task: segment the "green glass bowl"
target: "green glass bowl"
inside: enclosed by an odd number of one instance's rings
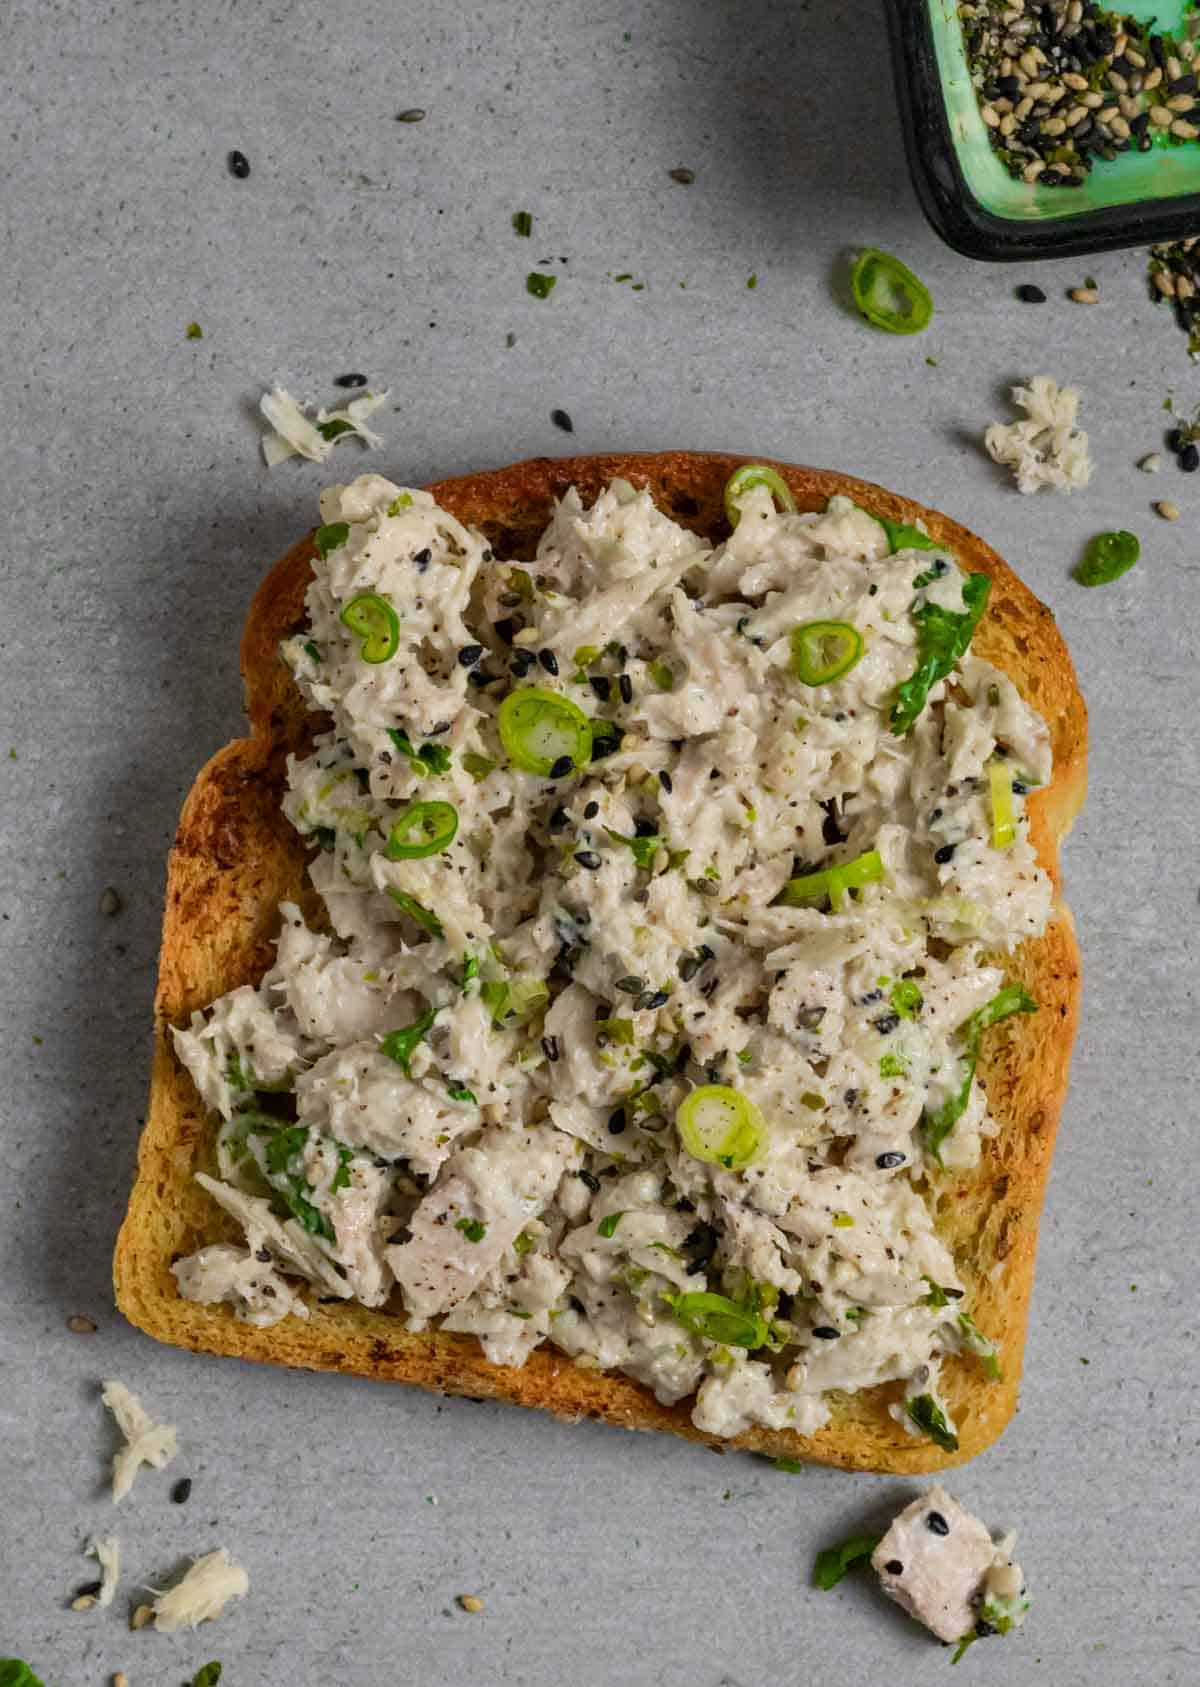
[[[1031,186],[1010,177],[991,145],[969,77],[955,0],[887,0],[898,97],[910,167],[922,206],[935,229],[951,246],[969,256],[1001,261],[1076,255],[1200,234],[1200,141],[1126,152],[1110,162],[1098,161],[1081,188]],[[1159,29],[1174,31],[1191,8],[1188,0],[1143,1],[1123,8],[1135,16],[1154,19]]]

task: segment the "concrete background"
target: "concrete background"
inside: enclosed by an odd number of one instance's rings
[[[164,859],[184,791],[206,756],[239,730],[238,629],[263,569],[313,521],[320,482],[376,467],[410,482],[562,449],[720,447],[841,467],[937,504],[993,540],[1059,615],[1092,710],[1092,797],[1065,856],[1087,966],[1085,1015],[1046,1213],[1021,1412],[1002,1442],[951,1483],[988,1521],[1018,1525],[1037,1608],[1022,1636],[972,1650],[958,1674],[1018,1686],[1158,1687],[1197,1680],[1196,1060],[1198,480],[1134,467],[1161,439],[1167,393],[1189,413],[1200,393],[1181,335],[1146,298],[1142,252],[1009,271],[956,258],[922,224],[903,162],[881,16],[875,5],[493,0],[483,6],[8,0],[3,60],[3,540],[0,544],[0,1014],[4,1026],[0,1190],[0,1651],[28,1659],[50,1687],[97,1683],[125,1668],[134,1687],[174,1687],[216,1657],[229,1687],[492,1683],[711,1687],[928,1681],[949,1659],[861,1580],[820,1595],[808,1585],[814,1552],[907,1498],[912,1485],[825,1472],[786,1476],[755,1460],[338,1378],[276,1372],[159,1349],[114,1313],[108,1271],[143,1109]],[[1013,378],[1044,370],[1082,385],[1098,474],[1084,495],[1021,499],[978,447]],[[118,1516],[127,1581],[111,1613],[73,1614],[68,1599],[92,1574],[79,1543],[115,1523],[102,1487],[113,1439],[96,1396],[102,1376],[120,1375],[180,1431],[182,1453],[168,1475],[144,1474]],[[264,470],[253,406],[272,379],[327,403],[349,369],[391,387],[384,452]],[[126,1628],[135,1589],[221,1542],[250,1567],[252,1595],[211,1628],[175,1640]],[[835,285],[844,249],[861,242],[897,250],[931,286],[939,314],[918,339],[883,336],[846,313]],[[1088,536],[1114,526],[1140,533],[1144,560],[1118,585],[1087,593],[1068,576]],[[528,298],[523,276],[546,256],[560,279],[548,302]],[[1051,296],[1040,308],[1015,302],[1014,284],[1035,277]],[[1063,295],[1091,273],[1102,300],[1082,309]],[[511,233],[516,209],[535,214],[532,242]],[[1151,513],[1155,496],[1182,506],[1174,527]],[[247,182],[225,168],[233,146],[252,161]],[[195,1478],[186,1508],[168,1500],[178,1476]],[[97,911],[108,884],[124,899],[115,918]],[[96,1336],[68,1333],[71,1314],[95,1318]],[[570,441],[549,420],[559,405],[575,419]],[[458,1611],[461,1592],[480,1593],[485,1614]]]

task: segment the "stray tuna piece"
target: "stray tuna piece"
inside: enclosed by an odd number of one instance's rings
[[[1015,1600],[1005,1600],[1007,1621],[1002,1629],[997,1623],[978,1632],[1006,1632],[1013,1622],[1019,1622],[1028,1606],[1019,1567],[1010,1564],[1011,1538],[996,1544],[985,1525],[938,1485],[900,1512],[875,1549],[870,1562],[880,1577],[884,1592],[944,1642],[956,1642],[975,1634],[992,1591],[991,1572],[1002,1568],[1009,1582],[1016,1577]]]

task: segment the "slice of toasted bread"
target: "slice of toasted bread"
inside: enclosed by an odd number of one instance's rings
[[[589,1417],[711,1441],[690,1422],[688,1402],[669,1408],[625,1375],[585,1369],[546,1345],[521,1370],[492,1367],[472,1336],[407,1332],[402,1316],[349,1303],[311,1304],[311,1316],[259,1330],[235,1319],[229,1307],[200,1305],[178,1297],[171,1262],[235,1230],[192,1175],[210,1167],[214,1130],[189,1077],[174,1056],[168,1029],[238,984],[258,981],[272,962],[280,899],[291,898],[315,913],[302,842],[280,812],[287,754],[305,745],[314,723],[277,652],[278,641],[303,623],[312,537],[296,545],[272,570],[254,600],[240,650],[252,735],[225,747],[201,772],[187,800],[170,859],[156,1007],[152,1086],[135,1185],[115,1253],[117,1303],[132,1322],[169,1344],[305,1368],[342,1371],[547,1409],[565,1418]],[[903,1391],[897,1383],[835,1399],[832,1423],[814,1436],[756,1428],[725,1445],[856,1469],[919,1473],[964,1461],[993,1441],[1015,1410],[1040,1215],[1077,1017],[1080,964],[1069,913],[1059,900],[1058,846],[1085,798],[1087,717],[1068,654],[1051,614],[987,545],[947,517],[865,482],[831,472],[776,464],[803,509],[817,509],[839,492],[891,520],[923,519],[932,535],[952,547],[963,567],[990,574],[994,588],[973,648],[1005,670],[1049,724],[1054,750],[1054,781],[1029,799],[1032,837],[1057,894],[1049,930],[1001,963],[1038,999],[1040,1012],[1013,1018],[988,1038],[982,1068],[1000,1134],[987,1140],[977,1169],[941,1174],[931,1197],[939,1232],[953,1251],[978,1323],[1002,1344],[1003,1382],[990,1383],[970,1356],[946,1361],[942,1387],[959,1429],[957,1455],[906,1434],[886,1409]],[[500,556],[528,559],[558,497],[573,483],[588,500],[616,475],[646,488],[678,522],[717,541],[726,531],[723,484],[741,459],[720,454],[676,453],[537,460],[436,484],[429,490],[461,520],[483,530]]]

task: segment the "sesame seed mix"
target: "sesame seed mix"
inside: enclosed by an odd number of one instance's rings
[[[1091,0],[970,0],[959,7],[969,68],[992,145],[1013,177],[1037,185],[1080,187],[1097,160],[1111,161],[1121,153],[1193,140],[1200,136],[1196,43],[1189,37],[1156,32],[1151,24],[1104,9]]]
[[[1175,242],[1156,245],[1150,251],[1148,269],[1151,297],[1157,303],[1170,302],[1177,324],[1188,337],[1188,350],[1192,360],[1200,360],[1200,235]]]

